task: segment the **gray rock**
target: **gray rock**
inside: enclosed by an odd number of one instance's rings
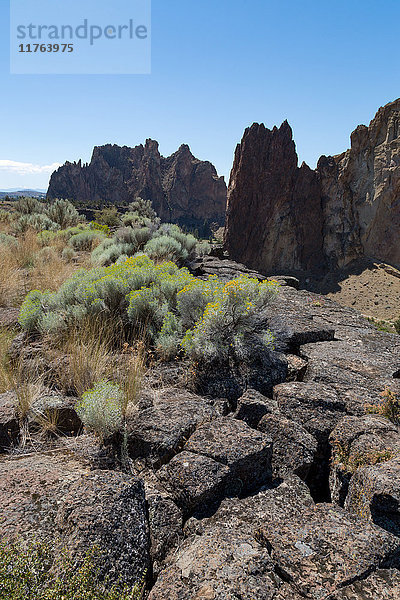
[[[0,394],[0,452],[6,451],[16,444],[19,436],[19,424],[15,409],[16,403],[16,399],[14,394],[10,392]]]
[[[394,536],[373,525],[367,523],[338,507],[314,504],[305,485],[296,476],[291,476],[277,487],[268,489],[243,499],[226,499],[212,517],[196,522],[190,521],[186,529],[188,537],[177,551],[170,555],[148,599],[157,600],[167,597],[174,599],[204,598],[225,599],[244,598],[288,600],[292,598],[324,598],[356,580],[365,578],[376,567],[397,567],[399,563],[400,541]]]
[[[275,386],[273,394],[274,399],[277,403],[280,411],[284,416],[299,423],[320,442],[327,442],[330,432],[346,413],[346,403],[340,398],[335,390],[330,386],[313,382],[291,382]]]
[[[83,427],[82,421],[78,416],[75,410],[76,398],[59,395],[49,389],[43,391],[41,395],[36,399],[32,405],[28,415],[29,427],[32,432],[42,430],[49,426],[51,431],[57,434],[70,435],[77,434]]]
[[[360,467],[388,460],[400,451],[400,437],[398,428],[385,418],[372,415],[366,415],[362,417],[345,416],[338,424],[330,435],[330,441],[332,458],[329,480],[332,500],[343,506],[347,494],[349,483],[355,471]]]
[[[93,545],[100,547],[99,566],[101,575],[109,575],[112,582],[120,577],[128,583],[136,583],[149,566],[149,539],[143,483],[139,480],[113,471],[90,471],[89,464],[71,457],[63,448],[58,452],[33,454],[16,458],[3,458],[0,462],[0,476],[2,483],[0,491],[0,518],[2,525],[2,535],[29,543],[33,539],[45,541],[57,549],[65,546],[77,559]]]
[[[394,569],[379,569],[365,579],[360,581],[355,582],[330,595],[326,600],[398,600],[400,597],[400,573]]]
[[[149,596],[149,600],[208,600],[233,600],[237,598],[260,600],[275,600],[279,589],[285,585],[274,572],[274,563],[267,550],[263,547],[248,533],[230,529],[228,525],[208,529],[200,536],[195,536],[184,542],[178,551],[175,560],[163,570]],[[296,596],[287,596],[293,599],[297,600]]]
[[[314,464],[317,454],[317,442],[301,425],[282,416],[277,414],[264,415],[257,428],[270,437],[273,443],[272,468],[274,477],[283,476],[288,472],[292,472],[297,475],[302,479],[306,479],[310,471],[310,467]]]
[[[210,420],[219,414],[203,399],[184,390],[176,390],[170,389],[159,393],[152,407],[131,414],[128,419],[128,441],[129,453],[132,458],[138,458],[143,457],[147,458],[156,466],[166,463],[181,449],[197,425]]]
[[[385,334],[376,331],[365,333],[359,332],[359,337],[355,339],[338,340],[327,343],[308,344],[302,347],[301,354],[308,362],[308,366],[304,381],[309,382],[313,381],[327,384],[335,388],[342,398],[346,399],[347,413],[361,416],[365,411],[365,404],[379,404],[381,392],[387,387],[396,393],[400,393],[400,382],[398,375],[400,364],[400,347],[399,336],[392,334]]]
[[[303,381],[305,375],[307,370],[307,361],[296,355],[289,354],[287,355],[288,367],[288,371],[287,380],[288,382],[293,381]]]
[[[150,532],[150,554],[152,561],[153,569],[153,576],[158,573],[161,564],[167,554],[170,550],[178,545],[179,541],[183,538],[182,521],[182,512],[162,487],[160,484],[149,484],[146,482],[145,486],[148,511],[148,517]]]
[[[371,521],[386,530],[400,537],[400,455],[386,462],[358,469],[351,479],[344,507],[349,511]]]
[[[150,546],[145,497],[143,482],[113,471],[96,471],[87,475],[83,479],[72,484],[57,514],[56,524],[68,548],[76,555],[83,555],[92,544],[102,549],[98,564],[101,577],[109,577],[111,582],[121,580],[131,585],[139,582],[150,565],[149,546]]]
[[[264,415],[278,411],[278,404],[273,400],[252,389],[248,389],[237,401],[237,408],[234,416],[235,418],[243,421],[251,427],[256,428],[259,422]]]
[[[215,398],[224,397],[234,403],[249,388],[254,389],[267,396],[272,396],[273,386],[286,380],[288,369],[286,356],[268,348],[255,338],[248,342],[246,349],[247,354],[239,361],[234,364],[227,364],[217,360],[205,363],[197,363],[196,370],[195,386],[198,393]]]
[[[230,471],[228,467],[206,456],[184,451],[172,459],[168,464],[160,468],[156,475],[159,481],[181,509],[185,518],[197,509],[202,509],[211,503],[224,497]]]
[[[229,467],[230,473],[229,477],[232,490],[238,492],[253,490],[270,481],[271,477],[272,446],[270,437],[247,426],[244,422],[231,418],[221,418],[199,426],[186,444],[185,450],[209,457],[218,462]]]

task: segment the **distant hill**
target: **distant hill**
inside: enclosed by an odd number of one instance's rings
[[[0,190],[0,198],[10,197],[11,198],[17,198],[21,196],[26,196],[40,198],[46,198],[46,190],[37,190],[27,189],[19,190],[14,188],[7,190]]]

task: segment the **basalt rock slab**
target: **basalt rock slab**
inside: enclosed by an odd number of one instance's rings
[[[128,443],[129,453],[132,458],[146,458],[156,466],[166,463],[182,448],[199,423],[208,421],[218,416],[217,412],[203,399],[184,390],[167,389],[157,395],[152,406],[143,410],[134,411],[128,418],[127,428],[128,432]]]
[[[278,410],[278,405],[276,401],[271,399],[252,389],[248,389],[237,401],[237,407],[234,416],[235,418],[243,421],[251,427],[256,428],[258,424],[264,415],[277,412]]]
[[[343,506],[347,493],[350,480],[359,467],[365,466],[389,460],[394,456],[400,453],[400,432],[398,427],[391,423],[388,419],[374,415],[366,415],[362,417],[345,416],[338,424],[330,435],[330,443],[332,450],[330,475],[329,480],[332,500]]]
[[[3,537],[17,539],[23,542],[30,542],[34,539],[50,543],[54,548],[67,547],[77,558],[83,556],[91,546],[98,546],[102,552],[99,562],[100,576],[110,575],[110,581],[117,581],[120,576],[129,583],[133,584],[140,579],[149,565],[149,539],[143,483],[139,480],[113,471],[91,471],[89,465],[68,454],[64,448],[58,452],[40,453],[14,458],[3,458],[0,462],[1,489],[0,516]]]
[[[365,406],[379,404],[382,393],[387,387],[396,393],[400,392],[400,381],[398,377],[400,370],[400,341],[399,336],[392,334],[384,334],[376,331],[368,333],[359,332],[358,337],[344,340],[337,340],[326,343],[307,344],[301,347],[301,356],[308,361],[307,373],[304,378],[305,382],[315,382],[327,384],[335,388],[341,398],[345,398],[348,413],[356,415],[365,414]]]
[[[218,462],[209,457],[187,451],[183,451],[157,472],[157,478],[183,512],[185,518],[197,509],[202,509],[224,497],[230,474],[230,468]]]
[[[396,456],[392,460],[371,466],[367,466],[357,470],[350,481],[348,494],[345,503],[345,508],[352,513],[360,515],[364,518],[378,525],[382,528],[400,537],[400,457]]]
[[[305,430],[301,425],[278,414],[270,414],[264,416],[258,424],[258,429],[269,436],[272,440],[273,448],[272,463],[273,477],[284,476],[290,471],[302,479],[306,479],[311,467],[315,462],[317,455],[318,445],[316,439]]]
[[[379,569],[365,579],[355,582],[328,596],[326,600],[397,600],[400,596],[400,573],[394,569]]]
[[[271,480],[271,470],[272,448],[271,437],[251,428],[242,421],[231,418],[220,418],[198,427],[185,446],[185,450],[211,458],[229,468],[229,487],[240,493],[258,488]]]
[[[206,519],[188,521],[186,531],[188,536],[178,551],[171,554],[150,595],[151,600],[157,600],[170,593],[172,598],[235,598],[239,589],[243,597],[268,598],[323,598],[358,580],[364,579],[374,570],[380,567],[397,567],[399,563],[400,542],[395,536],[350,514],[338,507],[314,504],[305,485],[293,476],[280,484],[243,499],[225,499],[214,515]],[[206,587],[208,596],[204,596]]]

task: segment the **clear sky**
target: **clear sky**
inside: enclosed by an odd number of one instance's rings
[[[46,188],[51,169],[67,160],[89,160],[94,145],[113,143],[134,146],[150,137],[159,141],[161,154],[168,155],[187,142],[196,156],[213,162],[220,174],[229,177],[235,147],[247,126],[256,121],[271,127],[287,118],[293,129],[300,160],[314,166],[320,154],[336,154],[348,148],[350,132],[360,123],[368,124],[380,106],[400,96],[399,26],[400,22],[400,0],[338,0],[334,1],[294,0],[152,0],[152,75],[9,75],[9,1],[0,0],[0,188]]]

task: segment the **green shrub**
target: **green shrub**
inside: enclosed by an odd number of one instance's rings
[[[211,244],[207,241],[200,241],[202,242],[197,242],[196,247],[196,255],[201,256],[205,256],[210,254],[211,250]]]
[[[61,228],[59,225],[51,220],[47,215],[39,213],[35,213],[33,214],[22,214],[17,220],[13,222],[13,229],[15,233],[20,234],[25,232],[30,229],[36,230],[38,232],[46,230],[49,231],[55,231]]]
[[[67,242],[72,236],[77,235],[83,232],[84,231],[88,231],[88,227],[83,224],[75,226],[72,227],[68,227],[57,232],[57,237],[58,237]]]
[[[83,319],[101,315],[101,319],[119,323],[121,335],[127,337],[140,337],[145,329],[148,342],[155,344],[162,355],[169,357],[183,350],[191,359],[226,360],[232,356],[239,358],[252,337],[256,336],[266,345],[271,345],[272,337],[265,329],[264,325],[268,303],[276,294],[278,287],[276,283],[242,277],[224,284],[214,276],[204,280],[197,279],[185,268],[180,268],[172,262],[154,263],[146,254],[129,258],[120,264],[78,271],[54,293],[30,292],[22,305],[19,321],[23,329],[30,331],[60,331],[76,325]],[[264,338],[259,337],[264,330]]]
[[[43,302],[46,298],[46,294],[38,290],[33,290],[28,293],[21,307],[19,318],[19,323],[23,329],[29,332],[39,331],[39,325],[44,315],[45,308]]]
[[[151,200],[145,200],[139,197],[137,197],[134,202],[129,204],[129,212],[136,214],[140,217],[147,218],[154,222],[158,218],[156,213],[153,208]]]
[[[51,244],[57,237],[60,232],[58,231],[53,231],[43,230],[37,234],[37,238],[39,242],[42,246],[47,246]]]
[[[14,208],[16,212],[22,215],[31,215],[35,214],[44,213],[46,207],[44,203],[39,201],[35,198],[29,197],[20,197],[14,204]]]
[[[72,203],[67,200],[63,199],[56,199],[46,207],[45,211],[47,215],[51,220],[59,225],[61,229],[65,229],[67,227],[74,226],[81,222],[82,218]]]
[[[255,279],[244,276],[224,284],[220,284],[215,287],[213,302],[208,302],[200,319],[196,321],[195,326],[187,331],[182,341],[182,346],[189,357],[195,360],[201,359],[227,361],[231,356],[240,359],[250,338],[259,332],[265,309],[277,292],[277,285],[268,281],[260,283]],[[192,294],[192,285],[187,289],[182,290],[179,295]]]
[[[73,248],[69,247],[65,247],[63,250],[61,255],[63,260],[64,260],[67,262],[71,262],[76,256],[76,254]]]
[[[102,380],[91,389],[83,393],[82,397],[76,404],[76,412],[86,427],[92,430],[102,438],[109,436],[121,429],[124,417],[124,395],[119,385],[105,380]]]
[[[93,230],[85,230],[70,237],[68,243],[74,250],[79,251],[88,251],[92,249],[95,243],[100,243],[103,238],[104,240],[104,234],[102,232]]]
[[[173,260],[177,262],[184,257],[184,252],[179,242],[173,238],[165,235],[165,236],[156,237],[148,241],[144,248],[144,252],[151,258],[159,261],[162,260]]]
[[[10,223],[11,221],[12,216],[10,211],[4,209],[0,209],[0,223]]]
[[[12,246],[16,246],[17,244],[17,239],[13,236],[0,232],[0,243],[1,245]]]
[[[95,230],[100,231],[106,235],[108,236],[110,234],[110,230],[109,226],[104,224],[98,223],[95,221],[91,221],[89,225],[91,229]]]
[[[133,588],[123,583],[110,584],[107,580],[103,582],[99,580],[99,569],[98,565],[101,558],[101,550],[94,546],[89,549],[83,558],[78,561],[73,558],[67,549],[58,550],[56,554],[47,544],[36,542],[24,545],[6,540],[0,540],[0,600],[139,600],[143,586],[140,582]]]
[[[119,214],[117,209],[114,205],[110,207],[106,207],[102,209],[95,212],[95,219],[97,223],[108,226],[110,228],[119,226],[121,222]]]
[[[56,250],[52,247],[50,247],[46,246],[42,248],[35,254],[34,259],[34,263],[37,264],[44,264],[49,263],[57,259],[57,254]]]

